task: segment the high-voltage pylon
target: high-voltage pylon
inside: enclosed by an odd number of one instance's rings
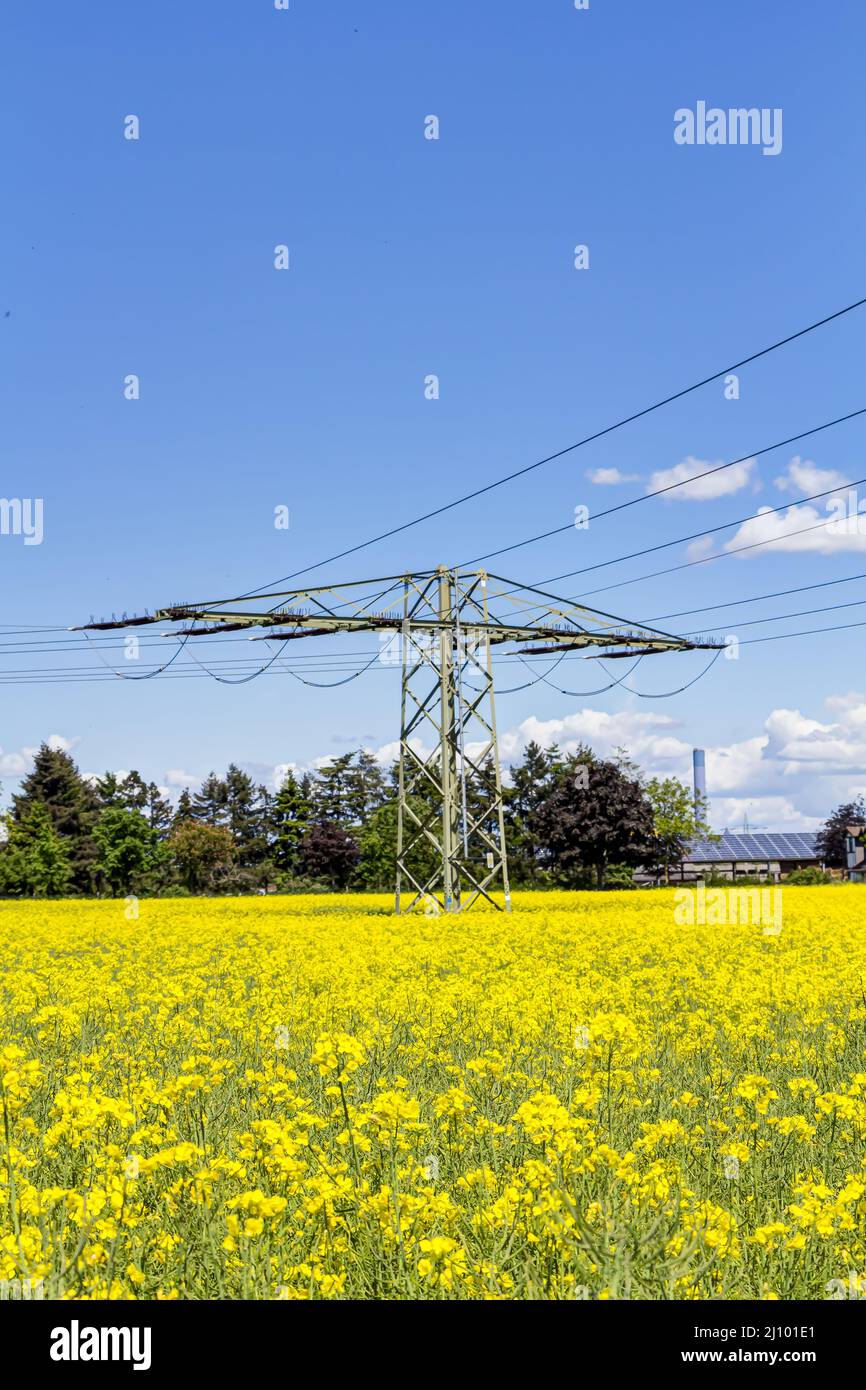
[[[410,908],[423,899],[426,907],[460,910],[482,896],[492,902],[491,889],[499,887],[510,910],[503,799],[496,724],[487,577],[482,572],[463,576],[444,568],[431,576],[408,576],[404,582],[403,621],[400,636],[402,685],[398,804],[396,910],[401,912],[404,884],[410,888]],[[474,791],[469,805],[467,780]],[[418,867],[427,864],[426,878]]]
[[[603,647],[606,658],[637,658],[660,652],[720,648],[718,643],[695,642],[560,599],[544,591],[506,581],[481,570],[468,572],[441,566],[436,570],[348,583],[166,607],[146,616],[84,624],[80,630],[118,629],[158,622],[187,624],[171,635],[183,639],[263,627],[252,639],[282,644],[264,666],[278,666],[285,642],[363,630],[378,633],[380,648],[371,660],[402,668],[402,686],[397,803],[396,912],[410,911],[422,904],[427,912],[465,910],[480,898],[510,911],[503,791],[496,723],[492,648],[511,643],[514,657],[557,655],[590,646]],[[541,639],[546,646],[512,646]]]

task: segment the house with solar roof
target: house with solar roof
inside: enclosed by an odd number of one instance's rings
[[[693,883],[709,877],[728,880],[747,879],[780,882],[797,870],[816,869],[825,871],[826,865],[816,846],[818,832],[772,832],[756,833],[729,830],[718,834],[708,831],[712,838],[695,840],[688,848],[682,863],[671,866],[670,883]],[[843,874],[849,881],[866,883],[866,824],[847,826],[846,847],[847,867]],[[710,821],[704,749],[694,749],[693,756],[695,822],[707,826]],[[634,877],[637,884],[647,886],[660,883],[659,870],[646,867],[636,870]]]
[[[738,833],[727,831],[712,840],[698,841],[691,845],[681,867],[681,877],[685,882],[709,875],[734,880],[741,877],[762,878],[771,881],[780,881],[797,869],[824,867],[815,845],[816,833]]]
[[[816,848],[817,832],[778,832],[752,833],[726,831],[707,839],[697,840],[690,845],[677,875],[671,876],[678,882],[693,882],[710,876],[735,881],[740,878],[761,879],[777,883],[796,870],[813,868],[824,869],[824,863]],[[693,755],[694,799],[696,821],[707,823],[709,819],[705,756],[704,749],[694,749]]]

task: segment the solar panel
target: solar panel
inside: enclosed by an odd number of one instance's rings
[[[814,833],[788,832],[750,834],[731,832],[724,832],[718,841],[698,841],[691,846],[686,856],[687,862],[756,862],[817,859]]]

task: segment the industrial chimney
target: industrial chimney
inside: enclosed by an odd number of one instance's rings
[[[703,820],[708,818],[705,759],[705,752],[701,749],[693,749],[693,777],[694,801],[696,818]]]

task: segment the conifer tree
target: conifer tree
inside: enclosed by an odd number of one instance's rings
[[[151,828],[156,834],[160,841],[165,840],[171,830],[174,818],[171,803],[162,793],[157,785],[151,781],[147,788],[146,815]],[[188,792],[183,792],[179,802],[185,794],[188,798]]]
[[[171,825],[172,830],[183,824],[195,821],[195,810],[192,797],[188,788],[184,788],[181,792],[172,818]]]
[[[333,759],[318,770],[315,781],[313,802],[314,818],[317,823],[345,826],[352,823],[353,762],[355,754],[349,753]]]
[[[120,792],[123,799],[123,806],[127,809],[141,812],[146,808],[148,799],[148,788],[138,772],[134,770],[129,772],[120,784]]]
[[[386,799],[386,790],[385,779],[380,765],[373,753],[366,749],[361,749],[357,752],[354,766],[350,770],[348,778],[348,790],[349,812],[352,823],[360,827],[368,823],[371,817]]]
[[[215,826],[225,824],[228,794],[225,782],[212,771],[193,798],[193,818],[199,822]]]
[[[234,764],[230,764],[222,785],[225,789],[224,808],[224,824],[232,835],[236,845],[238,865],[243,868],[253,868],[265,863],[268,853],[268,836],[270,813],[270,798],[266,788],[256,785],[252,777]]]
[[[304,778],[300,783],[289,768],[274,800],[272,817],[273,823],[272,855],[275,868],[281,873],[293,875],[298,872],[300,846],[309,828],[311,816],[310,800],[304,789],[304,782],[309,787],[309,778]]]
[[[98,850],[91,834],[98,810],[97,793],[81,776],[71,756],[66,752],[43,743],[35,754],[33,768],[22,780],[20,791],[13,795],[12,819],[19,824],[35,803],[41,803],[46,809],[68,859],[71,876],[69,886],[75,893],[90,893],[93,888],[93,873]]]

